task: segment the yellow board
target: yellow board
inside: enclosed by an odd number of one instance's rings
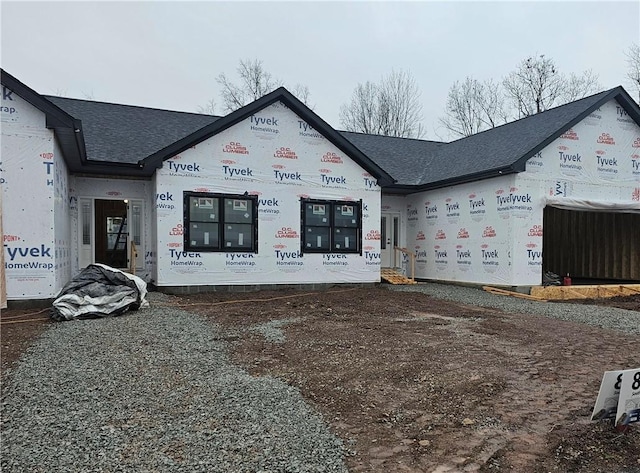
[[[490,293],[500,295],[504,295],[519,298],[531,300],[542,301],[547,301],[545,299],[531,295],[524,294],[513,291],[506,290],[489,286],[482,286],[483,290]]]
[[[383,268],[385,269],[381,269],[381,279],[391,284],[398,285],[412,284],[416,284],[416,281],[407,277],[400,273],[399,273],[393,269],[387,268]]]
[[[603,298],[635,295],[640,294],[640,284],[626,284],[622,285],[587,285],[565,286],[535,286],[531,288],[531,296],[549,300],[589,299]]]

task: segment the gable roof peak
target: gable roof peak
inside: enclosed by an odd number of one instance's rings
[[[181,152],[239,123],[276,102],[281,101],[288,108],[326,138],[330,142],[372,175],[377,178],[381,187],[396,182],[391,175],[366,155],[292,94],[286,88],[281,86],[260,98],[236,110],[208,125],[188,135],[139,161],[138,163],[147,173],[152,174],[164,161]]]

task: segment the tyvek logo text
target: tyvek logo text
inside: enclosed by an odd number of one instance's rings
[[[200,165],[196,163],[184,163],[178,162],[171,160],[166,161],[170,175],[181,176],[197,176],[201,173]]]
[[[169,255],[171,259],[171,266],[203,266],[202,257],[201,253],[193,252],[189,252],[181,251],[173,249],[169,249]]]
[[[471,260],[472,256],[471,254],[471,250],[465,248],[461,245],[456,246],[456,263],[461,266],[464,270],[471,265]]]
[[[250,129],[253,131],[265,133],[275,134],[279,134],[278,125],[278,118],[272,116],[267,118],[254,115],[250,116]]]
[[[5,243],[4,246],[8,255],[8,261],[5,261],[5,269],[41,269],[52,270],[54,267],[54,263],[46,260],[53,258],[51,252],[52,251],[51,247],[42,244],[36,247],[11,247]],[[20,261],[16,261],[17,257]]]
[[[156,209],[162,209],[173,210],[175,207],[174,195],[170,192],[164,192],[162,193],[156,193]]]
[[[605,157],[606,152],[601,150],[596,151],[597,169],[599,172],[603,173],[618,174],[618,163],[616,158]]]
[[[426,218],[427,222],[433,224],[437,220],[438,216],[438,211],[437,204],[432,204],[432,203],[428,201],[429,202],[425,202],[425,208]]]
[[[242,267],[242,266],[249,267],[257,265],[254,258],[254,254],[248,253],[225,253],[226,262],[225,260],[225,266]]]
[[[275,198],[258,198],[258,214],[273,214],[275,215],[280,213],[280,208],[279,210],[280,204],[279,199]]]
[[[13,96],[12,98],[13,91],[2,85],[2,100],[3,102],[0,108],[0,112],[7,113],[11,115],[17,112],[16,108],[7,102],[13,101]]]
[[[324,266],[346,266],[349,264],[347,260],[347,255],[343,254],[323,254],[322,262]]]
[[[381,264],[381,253],[372,251],[365,250],[364,253],[365,263],[366,265],[370,265],[377,266]]]
[[[253,169],[247,167],[239,168],[235,167],[225,164],[223,164],[222,168],[225,180],[234,180],[253,181]]]
[[[537,249],[537,245],[534,243],[530,243],[526,245],[527,263],[528,266],[536,266],[534,267],[542,266],[542,251],[539,249]]]
[[[284,251],[281,249],[275,249],[276,265],[279,266],[302,266],[304,263],[302,259],[304,255],[299,251]]]
[[[305,137],[313,138],[318,139],[324,139],[323,135],[319,134],[312,126],[301,120],[298,120],[299,130],[299,135]]]
[[[490,249],[487,245],[483,244],[481,248],[481,253],[482,263],[485,269],[490,268],[496,268],[499,264],[499,254],[497,249]]]

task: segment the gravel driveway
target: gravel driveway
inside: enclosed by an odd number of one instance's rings
[[[228,360],[220,330],[200,317],[174,308],[158,306],[159,294],[151,294],[152,308],[114,318],[66,322],[53,325],[28,351],[10,374],[2,402],[2,471],[19,472],[344,472],[342,442],[330,432],[318,414],[306,404],[297,390],[270,377],[252,377]]]
[[[204,317],[162,304],[168,297],[154,292],[150,296],[152,308],[114,318],[59,323],[51,326],[10,372],[2,401],[2,471],[23,472],[345,472],[344,448],[340,440],[331,433],[318,413],[305,403],[298,390],[270,377],[254,377],[229,361],[226,350],[227,340],[234,335],[221,330]],[[388,287],[393,290],[423,292],[437,298],[479,306],[492,307],[514,313],[536,314],[618,330],[631,334],[640,333],[640,312],[611,308],[561,303],[542,303],[489,294],[474,288],[436,284]],[[280,326],[272,322],[253,327],[276,344],[281,338]]]

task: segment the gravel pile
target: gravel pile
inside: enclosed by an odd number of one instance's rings
[[[211,323],[196,315],[168,307],[154,307],[114,318],[65,322],[54,325],[28,351],[12,372],[2,402],[2,471],[15,472],[345,472],[342,442],[328,430],[318,414],[306,405],[298,391],[273,378],[251,376],[228,360],[219,331]]]
[[[640,334],[640,312],[626,310],[618,308],[579,304],[533,301],[514,297],[491,294],[479,288],[431,283],[421,283],[410,286],[389,286],[389,290],[421,292],[436,298],[470,305],[493,308],[509,312],[539,315],[569,321],[577,322],[608,329],[618,330],[630,334]]]

